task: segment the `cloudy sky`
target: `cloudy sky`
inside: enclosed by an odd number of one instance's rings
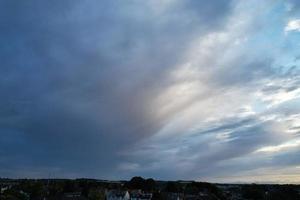
[[[68,0],[36,1],[0,0],[0,177],[30,177],[34,178],[49,177],[62,177],[66,178],[85,177],[108,179],[127,179],[135,175],[167,180],[190,179],[220,182],[279,182],[300,183],[300,4],[298,0],[217,0],[213,1],[203,0],[114,0]]]

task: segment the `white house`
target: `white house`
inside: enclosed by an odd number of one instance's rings
[[[107,191],[106,194],[106,200],[130,200],[130,195],[128,191],[123,191],[113,190],[109,190],[111,191]]]

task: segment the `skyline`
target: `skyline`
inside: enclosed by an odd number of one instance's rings
[[[21,178],[46,178],[52,173],[58,178],[77,178],[84,177],[116,180],[139,176],[165,180],[195,180],[215,182],[255,182],[300,183],[300,4],[297,0],[274,1],[270,0],[255,0],[251,1],[233,0],[200,1],[160,0],[72,1],[4,1],[0,1],[1,30],[0,105],[0,177]]]

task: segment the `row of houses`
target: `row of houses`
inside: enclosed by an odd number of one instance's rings
[[[149,193],[143,192],[140,190],[125,191],[119,190],[109,190],[105,192],[106,200],[151,200],[152,198],[152,193]]]
[[[197,194],[192,194],[176,193],[165,193],[165,196],[164,196],[166,200],[218,200],[218,199],[215,195],[211,194],[209,194],[200,192]]]
[[[129,191],[113,190],[108,190],[110,191],[106,191],[106,200],[151,200],[153,196],[153,194],[151,193],[147,193],[143,192],[140,190]],[[164,192],[162,195],[163,199],[170,200],[218,200],[218,198],[214,195],[200,192],[199,194],[193,194],[195,195],[190,194],[178,193]]]

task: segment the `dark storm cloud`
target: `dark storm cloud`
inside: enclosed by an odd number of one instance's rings
[[[161,122],[156,120],[148,106],[153,95],[157,94],[165,85],[164,75],[166,71],[174,66],[185,48],[196,35],[203,34],[221,27],[230,10],[230,1],[221,0],[210,3],[206,1],[193,1],[175,2],[163,8],[155,1],[146,4],[139,1],[34,1],[0,1],[0,40],[1,44],[0,51],[1,64],[0,69],[0,90],[1,94],[0,107],[0,176],[17,176],[28,175],[47,176],[50,171],[59,176],[84,176],[113,177],[118,176],[114,170],[125,157],[118,154],[141,139],[151,135],[161,128]]]

